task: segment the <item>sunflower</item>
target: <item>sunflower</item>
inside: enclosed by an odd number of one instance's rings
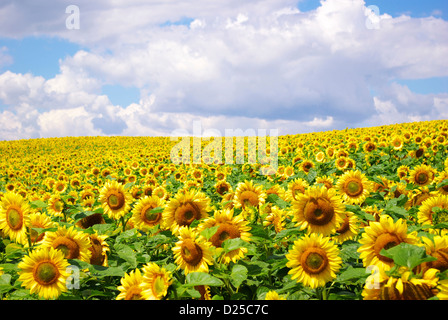
[[[279,295],[276,291],[272,290],[271,290],[267,292],[265,296],[265,300],[285,300],[287,299],[283,296]]]
[[[172,198],[169,201],[166,205],[163,214],[163,219],[166,227],[170,228],[173,233],[176,233],[181,226],[189,226],[194,221],[203,219],[209,216],[207,212],[209,210],[210,200],[204,193],[191,189],[193,190],[180,191]]]
[[[334,235],[334,240],[339,243],[343,243],[345,241],[353,239],[358,233],[359,225],[359,220],[357,216],[352,212],[346,211],[345,216],[342,223],[340,224],[336,230],[337,235],[335,237]]]
[[[63,252],[66,259],[78,259],[86,262],[90,262],[91,255],[92,255],[89,249],[91,245],[88,234],[76,230],[74,226],[69,227],[68,229],[64,226],[60,226],[57,231],[53,232],[46,232],[43,241],[41,245],[44,247],[52,247],[59,250]]]
[[[325,237],[321,234],[312,233],[294,242],[292,249],[285,255],[288,261],[286,266],[291,269],[288,273],[292,275],[291,279],[302,283],[306,286],[313,288],[322,287],[329,281],[335,278],[337,273],[341,267],[342,260],[339,256],[339,248],[327,237]]]
[[[401,150],[403,148],[404,142],[402,137],[398,135],[396,135],[392,138],[391,145],[393,146],[394,150]]]
[[[130,204],[132,201],[132,195],[125,190],[123,185],[114,180],[109,180],[100,191],[99,200],[101,203],[105,213],[112,219],[118,220],[126,214],[130,209]]]
[[[21,196],[15,193],[10,192],[6,192],[3,196],[1,200],[0,206],[0,229],[5,234],[13,241],[20,244],[26,244],[28,240],[27,233],[27,228],[30,220],[29,215],[31,211],[30,210],[29,206]]]
[[[255,186],[252,181],[246,179],[246,181],[238,183],[233,200],[235,208],[240,208],[244,209],[247,206],[252,206],[258,208],[265,203],[266,195],[261,186],[259,185]]]
[[[333,233],[338,225],[343,222],[345,208],[340,197],[336,193],[335,189],[327,189],[323,186],[313,186],[306,190],[304,194],[300,194],[297,202],[294,202],[292,207],[293,219],[296,223],[296,227],[300,225],[301,229],[306,229],[310,232],[315,232],[327,235]]]
[[[437,289],[438,281],[437,275],[438,269],[429,269],[423,274],[422,278],[410,277],[411,273],[408,271],[404,272],[399,278],[393,277],[389,277],[386,279],[381,281],[376,288],[365,286],[363,290],[362,295],[364,300],[426,300],[435,296],[440,291]]]
[[[50,217],[45,214],[41,213],[34,212],[29,215],[30,220],[29,224],[30,228],[30,239],[32,244],[38,244],[42,242],[45,234],[45,232],[38,233],[37,231],[32,228],[34,228],[47,229],[52,227],[56,225],[55,224],[50,218]]]
[[[121,292],[117,295],[116,300],[147,300],[148,293],[145,290],[143,286],[143,277],[141,272],[139,269],[135,269],[124,275],[120,280],[121,285],[116,288]]]
[[[29,289],[31,294],[36,293],[41,297],[47,299],[58,298],[61,293],[66,291],[66,281],[69,275],[66,271],[66,269],[69,265],[62,252],[52,248],[39,248],[34,250],[24,257],[18,265],[19,271],[19,280],[25,288]]]
[[[232,189],[231,184],[224,180],[219,180],[219,181],[215,183],[214,188],[219,195],[224,196],[226,193],[231,192],[232,192]]]
[[[208,228],[218,226],[217,230],[209,240],[217,249],[217,255],[222,254],[219,259],[225,263],[235,262],[243,257],[247,252],[247,248],[243,247],[228,252],[224,252],[222,248],[223,242],[228,239],[240,238],[244,241],[249,242],[251,237],[250,231],[251,227],[247,225],[250,223],[244,219],[241,215],[234,216],[234,212],[233,209],[225,209],[221,210],[215,211],[214,216],[206,219],[198,226],[198,231],[199,233]]]
[[[179,268],[183,269],[185,274],[193,272],[204,272],[208,273],[209,270],[208,265],[213,264],[211,251],[210,248],[210,244],[200,237],[196,232],[185,226],[181,226],[178,231],[178,240],[172,250],[174,254],[175,263],[177,264]]]
[[[143,278],[143,287],[148,300],[160,300],[166,296],[169,287],[173,281],[171,273],[164,268],[159,266],[153,262],[149,262],[141,268],[144,273]]]
[[[448,196],[444,195],[439,195],[430,197],[423,201],[417,213],[418,223],[422,225],[435,225],[441,223],[448,222]]]
[[[82,229],[87,229],[92,226],[99,224],[105,224],[105,221],[102,213],[99,213],[97,212],[83,218],[76,222],[76,226]]]
[[[440,172],[437,177],[434,181],[436,183],[436,187],[437,186],[443,182],[444,180],[448,180],[448,171],[446,170],[441,172]],[[448,184],[443,186],[442,186],[436,190],[441,194],[446,195],[448,195]]]
[[[276,206],[272,206],[271,209],[270,213],[268,214],[263,222],[263,226],[267,227],[268,226],[273,225],[275,230],[277,233],[285,229],[285,221],[286,215],[284,211]]]
[[[64,206],[65,206],[63,201],[61,195],[57,194],[53,194],[48,201],[48,205],[47,210],[50,215],[57,217],[62,217],[63,215]]]
[[[91,253],[90,262],[90,264],[94,265],[107,266],[108,264],[108,258],[107,253],[109,250],[109,244],[105,240],[109,237],[106,235],[98,235],[95,231],[95,233],[89,235],[89,237],[91,245],[89,249]]]
[[[285,194],[286,200],[291,202],[293,201],[297,201],[298,199],[298,195],[300,194],[304,194],[309,185],[307,181],[301,178],[297,178],[292,181],[288,184],[288,189]]]
[[[163,200],[156,196],[145,196],[139,200],[137,204],[132,211],[131,221],[137,229],[147,232],[151,228],[162,223],[162,210],[155,211],[152,209],[161,208],[164,206]]]
[[[315,165],[314,164],[311,160],[305,160],[300,164],[300,168],[303,172],[307,173],[313,168],[314,168]]]
[[[201,296],[199,299],[200,300],[211,300],[210,286],[204,285],[200,285],[198,286],[194,286],[194,289],[198,291],[199,292]]]
[[[347,169],[347,168],[349,164],[348,158],[344,156],[343,156],[336,158],[335,163],[336,168],[339,170],[343,171],[343,170]]]
[[[53,186],[53,191],[59,193],[63,193],[67,190],[67,186],[68,186],[67,182],[62,180],[63,181],[59,180],[58,181],[57,180]]]
[[[334,187],[334,179],[328,176],[322,176],[320,177],[316,177],[316,184],[322,184],[328,189],[329,189]]]
[[[394,264],[393,260],[380,254],[381,250],[383,249],[387,250],[403,242],[413,244],[418,244],[418,239],[415,232],[407,234],[407,225],[405,221],[399,218],[395,223],[391,216],[381,214],[379,222],[370,221],[369,226],[365,228],[365,231],[359,241],[361,245],[357,250],[360,254],[364,266],[374,265],[378,266],[381,270],[388,271]]]
[[[429,184],[433,181],[434,177],[434,170],[432,167],[423,164],[416,166],[414,169],[409,172],[409,182],[415,184],[419,186],[425,186]]]
[[[350,204],[362,204],[370,192],[372,187],[370,182],[361,171],[357,170],[355,171],[348,171],[343,174],[339,179],[336,184],[336,186],[344,201]]]

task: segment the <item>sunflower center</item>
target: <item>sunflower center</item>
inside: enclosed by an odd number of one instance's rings
[[[141,295],[142,289],[137,285],[133,285],[133,286],[127,289],[125,300],[142,300],[142,296]]]
[[[255,207],[258,206],[258,194],[252,191],[243,191],[240,196],[240,200],[244,207],[250,205]]]
[[[80,250],[78,244],[73,240],[66,237],[58,237],[53,243],[53,248],[61,250],[64,254],[66,259],[74,259],[78,258],[80,254]]]
[[[440,209],[435,212],[434,214],[434,211],[431,215],[432,220],[434,224],[443,223],[444,223],[448,222],[448,210],[446,209]]]
[[[384,256],[380,254],[381,250],[384,249],[386,250],[391,248],[401,243],[402,242],[398,236],[394,234],[388,233],[384,233],[377,237],[377,238],[374,245],[374,249],[375,253],[379,260],[389,263],[393,262],[393,259]]]
[[[189,226],[195,219],[199,219],[200,217],[200,211],[197,206],[193,203],[189,202],[189,203],[184,204],[177,208],[175,212],[175,219],[178,225],[181,226]]]
[[[314,225],[325,225],[331,221],[334,215],[334,208],[330,202],[326,199],[320,198],[315,199],[311,198],[307,203],[304,210],[305,219],[310,223]]]
[[[187,239],[183,241],[181,253],[184,260],[185,261],[189,264],[194,266],[198,264],[202,259],[203,256],[201,248],[193,241],[189,239]]]
[[[215,247],[221,247],[223,242],[228,239],[232,239],[240,237],[240,232],[237,226],[229,224],[230,223],[223,223],[219,225],[218,229],[215,233],[210,239],[212,243]]]
[[[346,233],[350,228],[349,218],[347,217],[345,217],[344,221],[336,231],[337,233],[342,234]]]
[[[429,180],[429,176],[425,172],[421,172],[416,175],[416,182],[419,184],[424,184]]]
[[[329,262],[325,251],[319,248],[315,248],[311,247],[306,250],[301,256],[300,261],[301,259],[301,265],[305,272],[312,274],[319,274],[327,267]]]
[[[125,199],[124,194],[118,191],[112,191],[112,192],[107,199],[107,202],[109,206],[112,210],[118,210],[122,208],[125,204]]]
[[[20,209],[15,207],[10,207],[7,211],[6,215],[8,224],[11,229],[14,230],[18,230],[22,228],[23,222],[23,215]]]
[[[349,180],[345,185],[345,191],[349,196],[354,197],[359,196],[361,193],[362,195],[363,189],[362,185],[359,181],[355,180]]]
[[[53,205],[53,209],[58,212],[61,212],[63,208],[63,203],[60,201],[58,200],[54,202]]]
[[[148,205],[144,207],[141,212],[141,217],[144,221],[149,223],[153,223],[157,222],[160,218],[161,217],[161,213],[151,212],[152,209],[154,209],[152,205]]]
[[[162,276],[157,276],[153,282],[153,287],[152,285],[153,292],[156,297],[158,297],[164,293],[166,289],[166,285],[164,280]]]
[[[42,285],[50,285],[54,283],[58,280],[60,274],[58,268],[52,263],[48,261],[42,261],[36,265],[33,271],[33,276],[36,281],[37,282]]]

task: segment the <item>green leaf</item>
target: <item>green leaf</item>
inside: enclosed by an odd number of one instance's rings
[[[202,231],[201,234],[202,236],[208,240],[216,233],[219,227],[220,226],[214,226],[209,228],[208,228]]]
[[[236,265],[233,266],[230,278],[231,283],[237,288],[247,279],[248,271],[248,270],[245,266],[236,264],[238,265]]]
[[[219,279],[207,273],[201,272],[192,272],[194,273],[189,273],[186,277],[186,282],[185,286],[197,286],[201,285],[216,286],[222,286],[224,283]]]
[[[228,239],[223,242],[222,247],[223,248],[225,253],[238,249],[242,247],[246,247],[247,244],[249,244],[240,238],[234,238],[232,239]]]
[[[422,247],[402,242],[402,243],[387,250],[383,249],[381,250],[380,254],[386,257],[393,259],[394,263],[400,266],[406,267],[410,270],[414,269],[417,266],[424,262],[428,262],[433,261],[438,259],[431,256],[427,255],[424,247]]]
[[[114,247],[119,257],[128,262],[134,269],[137,265],[137,261],[136,252],[129,246],[124,244],[118,243],[117,242]]]
[[[41,200],[34,200],[36,201],[32,201],[29,203],[32,208],[46,208],[48,205],[44,202]]]

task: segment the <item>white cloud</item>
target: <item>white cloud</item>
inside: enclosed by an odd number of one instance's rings
[[[198,0],[183,2],[175,0],[158,2],[134,1],[95,2],[78,1],[82,27],[78,30],[65,30],[65,7],[71,3],[60,2],[57,7],[43,0],[33,16],[22,4],[5,2],[0,13],[11,17],[0,23],[0,36],[15,36],[37,34],[60,36],[87,47],[60,62],[60,73],[51,79],[7,72],[0,74],[0,100],[10,108],[2,117],[15,120],[35,136],[67,135],[67,117],[74,117],[71,126],[73,134],[169,135],[173,129],[190,130],[193,120],[201,120],[205,125],[221,130],[228,128],[280,128],[286,133],[305,132],[374,123],[438,117],[436,110],[446,111],[446,95],[419,95],[392,81],[398,78],[418,79],[439,76],[448,76],[448,22],[434,17],[417,19],[406,16],[394,18],[386,14],[377,17],[378,29],[368,29],[365,3],[361,0],[324,0],[316,11],[299,12],[294,1],[265,0],[214,2]],[[141,101],[127,106],[115,106],[101,92],[101,86],[105,84],[135,86],[141,90]],[[160,26],[166,21],[176,22],[185,17],[193,19],[188,25]],[[25,112],[29,115],[25,123],[21,120]],[[376,98],[371,95],[371,88],[378,92]]]

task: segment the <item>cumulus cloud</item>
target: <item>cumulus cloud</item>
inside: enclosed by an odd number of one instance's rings
[[[48,1],[35,3],[6,1],[0,7],[0,36],[17,37],[32,35],[58,36],[83,45],[84,49],[60,61],[60,73],[51,79],[7,71],[0,75],[0,100],[9,107],[1,119],[11,119],[10,132],[17,130],[35,137],[53,135],[168,135],[175,129],[191,130],[193,121],[201,121],[205,126],[223,131],[227,128],[279,128],[286,134],[407,120],[441,118],[446,112],[446,94],[419,95],[396,83],[394,79],[419,79],[448,76],[448,22],[436,17],[412,18],[404,15],[396,18],[383,14],[375,19],[376,28],[371,28],[372,17],[362,0],[323,0],[316,10],[301,13],[295,2],[287,0],[264,0],[213,2],[203,0],[151,2],[136,0],[107,2],[78,1],[81,23],[80,30],[66,30],[65,25],[65,7],[72,3],[62,1],[56,6]],[[101,86],[110,84],[136,87],[140,89],[140,101],[129,105],[114,105],[101,92]],[[11,137],[6,131],[0,138]],[[190,23],[174,23],[183,19]],[[0,67],[3,54],[0,49]]]

